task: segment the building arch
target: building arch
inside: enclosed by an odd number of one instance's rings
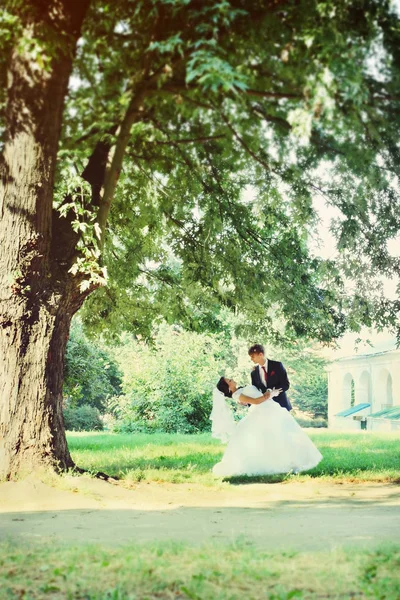
[[[342,390],[343,407],[344,409],[349,408],[355,404],[355,384],[353,376],[350,372],[347,372],[343,379],[343,392]]]
[[[389,408],[393,406],[393,381],[392,376],[390,372],[387,368],[382,368],[379,373],[378,380],[378,386],[381,409]]]
[[[357,391],[357,404],[364,403],[371,404],[372,400],[372,392],[371,375],[368,370],[364,370],[360,376]]]

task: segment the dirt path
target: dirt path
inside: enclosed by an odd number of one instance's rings
[[[215,488],[186,484],[151,484],[141,483],[131,489],[83,477],[63,479],[64,489],[47,485],[32,477],[20,482],[0,484],[0,539],[10,539],[22,542],[49,541],[68,544],[95,543],[110,546],[139,542],[173,539],[197,544],[212,540],[224,543],[231,542],[241,537],[266,549],[327,550],[342,546],[372,547],[384,542],[400,542],[400,486],[373,484],[335,484],[312,481],[305,483],[255,484]]]

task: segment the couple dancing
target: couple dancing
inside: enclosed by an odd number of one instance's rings
[[[221,377],[213,394],[213,408],[210,417],[212,421],[212,435],[224,442],[229,441],[221,462],[213,466],[213,474],[220,476],[251,475],[273,474],[304,471],[315,467],[323,457],[313,443],[290,414],[291,404],[285,393],[289,387],[289,381],[282,363],[266,359],[263,346],[256,344],[249,349],[249,356],[256,366],[251,373],[252,384],[240,388],[233,379]],[[225,401],[225,397],[232,398],[241,404],[250,406],[248,413],[240,422],[235,423],[233,416]]]

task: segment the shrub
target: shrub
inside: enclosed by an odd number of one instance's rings
[[[102,412],[109,397],[120,393],[121,375],[111,353],[85,336],[79,321],[75,321],[71,329],[71,334],[67,345],[65,362],[63,395],[74,407],[88,405],[96,407]]]
[[[326,419],[322,418],[304,417],[293,415],[295,419],[300,426],[304,428],[326,428],[328,427],[328,423]]]
[[[109,399],[106,409],[115,417],[114,432],[143,432],[190,433],[209,431],[211,427],[209,417],[212,406],[212,390],[221,375],[232,377],[242,386],[250,382],[251,363],[247,353],[248,343],[231,333],[227,336],[183,331],[179,327],[162,324],[156,332],[151,346],[144,342],[125,337],[124,343],[115,353],[124,377],[122,387],[123,394]],[[267,356],[283,362],[288,371],[291,382],[289,396],[300,418],[305,417],[304,426],[324,427],[327,408],[327,377],[324,369],[325,361],[312,349],[298,343],[285,351],[272,347],[267,349]],[[248,408],[240,408],[234,401],[231,407],[236,419],[245,416]]]
[[[220,353],[221,343],[217,336],[185,332],[173,327],[163,326],[159,329],[153,348],[132,339],[120,352],[120,360],[125,376],[123,383],[124,395],[110,400],[108,408],[116,418],[115,430],[122,432],[135,431],[161,431],[169,433],[193,433],[210,430],[211,424],[209,418],[212,405],[212,390],[219,377],[221,368]]]
[[[66,430],[75,431],[99,431],[103,430],[103,423],[101,419],[99,410],[93,406],[87,405],[83,405],[78,407],[68,406],[64,407],[64,421]]]

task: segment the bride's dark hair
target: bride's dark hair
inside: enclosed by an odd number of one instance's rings
[[[232,397],[232,393],[229,389],[229,387],[227,383],[226,382],[224,377],[221,377],[216,386],[219,391],[222,392],[225,396],[230,398]]]

